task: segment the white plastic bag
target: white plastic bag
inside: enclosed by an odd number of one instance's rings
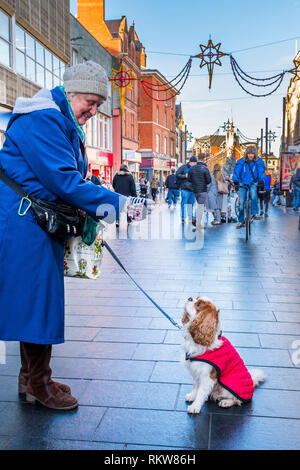
[[[65,276],[93,279],[98,278],[103,255],[103,249],[101,245],[102,239],[102,230],[97,236],[95,242],[91,245],[87,245],[82,241],[81,236],[69,239],[65,244],[64,251],[64,272]]]

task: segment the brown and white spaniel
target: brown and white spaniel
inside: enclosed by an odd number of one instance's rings
[[[224,408],[242,404],[251,400],[255,387],[266,378],[264,372],[258,369],[253,369],[248,371],[243,361],[231,343],[222,335],[218,309],[211,300],[205,297],[199,297],[195,299],[190,297],[185,303],[184,315],[182,319],[184,334],[184,342],[183,347],[185,354],[185,364],[193,377],[194,385],[192,392],[187,394],[185,398],[187,402],[191,402],[187,410],[189,414],[199,414],[204,403],[210,398]]]

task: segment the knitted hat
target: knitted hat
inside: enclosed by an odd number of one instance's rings
[[[102,96],[106,100],[107,98],[108,78],[104,68],[100,65],[92,61],[87,61],[67,68],[63,76],[64,88],[66,93],[72,92],[77,93],[94,94]]]
[[[189,162],[197,162],[198,161],[196,157],[195,156],[191,156]]]

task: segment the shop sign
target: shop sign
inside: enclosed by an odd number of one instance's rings
[[[283,153],[281,156],[281,189],[284,190],[289,190],[291,177],[300,167],[300,153]]]

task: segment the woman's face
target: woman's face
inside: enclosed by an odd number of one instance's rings
[[[251,161],[253,161],[255,157],[255,154],[254,153],[250,153],[246,156],[248,156],[248,160]]]
[[[78,124],[82,126],[85,125],[88,120],[95,115],[96,115],[98,107],[105,101],[100,95],[92,94],[75,94],[70,101],[70,104],[75,118]]]

